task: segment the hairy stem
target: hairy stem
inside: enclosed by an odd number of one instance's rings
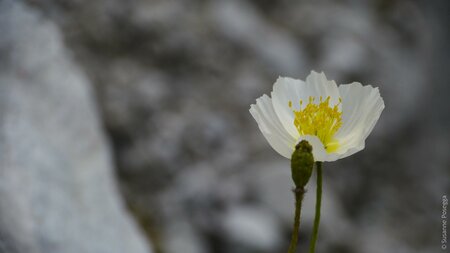
[[[298,240],[299,231],[300,223],[300,219],[302,203],[305,191],[304,188],[297,188],[294,190],[295,196],[295,213],[293,231],[289,248],[288,253],[295,253]]]

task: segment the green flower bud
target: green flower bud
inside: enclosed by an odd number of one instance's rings
[[[312,152],[312,146],[305,140],[303,140],[297,144],[295,150],[292,155],[291,160],[291,168],[292,178],[295,184],[297,189],[303,189],[308,182],[311,176],[314,164],[314,158]]]

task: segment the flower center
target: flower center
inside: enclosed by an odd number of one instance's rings
[[[300,106],[300,111],[293,110],[295,117],[294,124],[300,135],[312,135],[316,136],[320,139],[328,153],[334,152],[338,149],[339,145],[338,141],[333,137],[342,125],[342,112],[340,112],[338,106],[341,102],[341,98],[339,98],[339,103],[332,107],[329,105],[330,99],[329,95],[324,101],[321,95],[319,104],[314,103],[315,98],[310,95],[307,107],[302,108],[303,101],[299,100]],[[292,110],[292,101],[289,101],[289,106]]]

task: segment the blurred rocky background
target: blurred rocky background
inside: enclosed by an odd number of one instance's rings
[[[278,75],[304,79],[311,70],[323,71],[338,83],[360,82],[379,86],[387,107],[361,153],[337,162],[325,164],[323,214],[317,252],[339,253],[426,253],[441,252],[441,197],[450,193],[450,106],[449,68],[449,1],[401,0],[336,1],[196,0],[96,0],[0,0],[0,252],[58,252],[255,253],[286,252],[289,241],[293,216],[293,198],[289,162],[271,149],[247,110],[257,97],[270,91]],[[304,205],[299,252],[306,252],[313,220],[315,184],[311,181]]]

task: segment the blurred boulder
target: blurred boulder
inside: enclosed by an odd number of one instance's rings
[[[441,195],[449,190],[448,119],[442,124],[448,113],[448,88],[445,68],[448,62],[446,55],[448,44],[447,13],[433,1],[392,0],[342,1],[288,1],[232,0],[228,1],[170,0],[100,0],[96,1],[28,0],[59,26],[65,40],[94,86],[101,110],[103,123],[111,140],[122,191],[129,205],[159,252],[212,252],[216,253],[241,252],[281,252],[286,249],[291,231],[293,199],[288,161],[275,153],[262,136],[247,109],[263,93],[269,94],[278,75],[287,75],[304,79],[311,69],[325,72],[329,78],[341,83],[358,82],[379,86],[387,107],[368,140],[366,150],[348,158],[325,166],[323,212],[318,252],[357,252],[434,252],[439,225],[435,215]],[[314,206],[314,184],[310,183],[303,214],[300,247],[306,247],[311,225]]]
[[[37,11],[17,1],[0,1],[0,206],[0,252],[9,253],[23,253],[27,252],[40,253],[148,253],[152,251],[127,212],[116,185],[110,151],[104,137],[93,98],[90,83],[71,58],[70,52],[65,48],[60,32],[56,26]]]

